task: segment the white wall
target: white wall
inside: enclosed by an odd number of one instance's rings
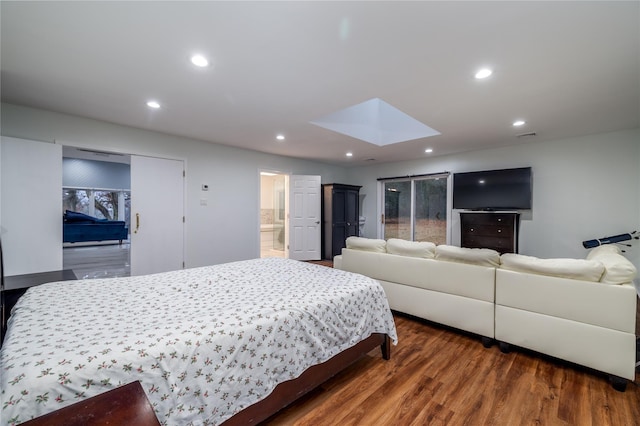
[[[90,119],[8,104],[2,104],[1,117],[3,135],[51,142],[55,140],[58,144],[86,147],[100,150],[185,160],[187,174],[186,203],[186,266],[191,267],[259,257],[260,181],[259,170],[272,170],[287,173],[321,175],[323,183],[340,182],[344,181],[346,169],[322,163],[266,154],[128,127]],[[201,191],[201,184],[209,184],[209,192]],[[200,199],[207,199],[208,204],[202,207]]]
[[[377,235],[377,220],[381,213],[377,198],[377,178],[449,171],[453,173],[467,171],[531,166],[533,170],[533,210],[525,213],[521,224],[520,253],[542,257],[582,257],[587,253],[580,243],[584,240],[626,233],[640,228],[640,129],[540,143],[530,142],[523,145],[387,164],[354,168],[348,170],[347,183],[363,186],[361,193],[365,195],[362,208],[367,220],[365,234],[370,237]],[[640,268],[640,241],[625,253]],[[459,219],[453,216],[452,243],[459,243]]]
[[[361,185],[362,213],[367,219],[365,235],[375,237],[379,210],[376,178],[447,171],[456,172],[487,169],[532,166],[534,183],[533,210],[522,221],[520,253],[546,257],[582,257],[586,253],[581,244],[583,240],[623,233],[640,228],[640,129],[541,143],[529,142],[523,145],[387,164],[346,169],[321,163],[259,153],[77,117],[2,103],[2,135],[48,141],[109,151],[185,159],[187,168],[187,197],[186,256],[187,266],[197,266],[259,256],[260,169],[289,173],[322,175],[322,183],[336,182]],[[640,268],[640,241],[626,254]],[[210,190],[205,193],[200,188],[203,183],[209,184]],[[208,206],[200,206],[200,198],[208,198]],[[458,232],[454,223],[454,241]]]

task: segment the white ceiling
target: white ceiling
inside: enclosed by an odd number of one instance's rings
[[[1,23],[1,93],[3,101],[254,150],[345,165],[404,160],[485,148],[550,140],[640,126],[640,2],[481,2],[55,2],[0,2]],[[373,98],[379,98],[442,133],[436,136],[388,146],[377,146],[315,126],[310,121]],[[213,63],[206,69],[197,69],[188,60],[196,52],[206,55]],[[472,75],[482,66],[491,66],[495,73],[486,80],[475,80]],[[163,105],[159,110],[150,110],[144,103],[153,97]],[[517,118],[528,122],[518,129],[510,125]],[[517,133],[536,132],[537,136],[518,138]],[[274,138],[279,132],[287,136],[283,142]],[[430,146],[432,154],[423,153]]]

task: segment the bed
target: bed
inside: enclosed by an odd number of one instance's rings
[[[284,259],[257,259],[206,267],[135,277],[50,283],[31,288],[14,307],[0,355],[1,416],[11,424],[17,424],[136,380],[141,383],[162,425],[251,424],[263,420],[377,346],[383,347],[383,357],[388,358],[390,341],[397,342],[395,326],[383,289],[376,281],[360,275],[308,263]]]

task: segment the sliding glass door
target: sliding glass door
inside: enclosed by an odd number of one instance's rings
[[[447,216],[447,191],[448,173],[423,177],[394,179],[382,182],[383,224],[383,239],[396,238],[417,241],[428,241],[438,244],[446,244]]]
[[[383,183],[384,203],[384,239],[396,238],[412,240],[412,186],[411,181],[392,181]]]

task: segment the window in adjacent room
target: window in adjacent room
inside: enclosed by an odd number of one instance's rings
[[[130,204],[130,191],[126,190],[98,190],[79,188],[63,187],[63,211],[68,210],[83,213],[100,219],[125,221],[128,227],[130,214],[129,212]]]
[[[448,174],[439,174],[434,175],[383,180],[382,185],[383,220],[382,233],[384,239],[395,238],[417,241],[428,241],[438,244],[446,244],[447,222],[447,190]]]

